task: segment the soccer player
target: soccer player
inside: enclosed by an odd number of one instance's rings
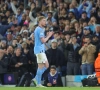
[[[35,54],[37,59],[38,67],[36,75],[34,79],[32,79],[33,83],[37,86],[35,87],[43,87],[45,86],[41,85],[41,79],[42,75],[44,72],[49,66],[49,65],[45,52],[45,47],[44,43],[53,35],[53,31],[51,31],[47,34],[49,35],[45,37],[44,33],[45,35],[44,31],[45,33],[46,19],[44,16],[40,16],[38,19],[38,25],[35,30],[34,33],[35,42],[34,51]]]

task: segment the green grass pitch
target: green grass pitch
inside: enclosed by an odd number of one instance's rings
[[[100,87],[51,87],[43,88],[29,87],[0,87],[0,90],[100,90]]]

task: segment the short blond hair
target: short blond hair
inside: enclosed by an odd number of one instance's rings
[[[39,16],[37,20],[39,24],[39,22],[43,19],[47,19],[43,16]]]

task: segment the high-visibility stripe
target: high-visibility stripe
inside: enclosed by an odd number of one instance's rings
[[[100,72],[100,68],[95,68],[95,70],[96,72]]]

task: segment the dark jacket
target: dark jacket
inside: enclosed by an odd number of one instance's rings
[[[74,51],[74,47],[73,44],[68,44],[66,47],[66,48],[68,51],[68,62],[77,63],[81,62],[80,61],[80,56],[78,52],[79,52],[80,48],[80,47],[77,43],[77,46],[75,50]]]
[[[52,87],[62,87],[63,86],[60,74],[58,73],[57,73],[53,76],[49,73],[47,77],[44,82],[44,84],[46,87],[48,83],[51,83],[52,85]],[[56,80],[56,84],[53,84],[53,80]]]
[[[51,48],[47,50],[46,53],[48,60],[49,64],[51,65],[55,65],[56,67],[61,66],[63,65],[64,61],[65,57],[64,59],[64,54],[61,50],[57,49],[53,49]]]
[[[11,66],[11,70],[14,72],[18,72],[19,74],[20,75],[21,75],[28,71],[28,60],[26,56],[27,55],[21,54],[18,58],[15,54],[11,59],[10,66]],[[19,67],[15,67],[16,64],[20,62],[21,63],[23,63],[23,65]]]
[[[8,62],[9,60],[7,56],[5,54],[2,59],[0,61],[0,75],[2,73],[6,73],[7,72]]]

